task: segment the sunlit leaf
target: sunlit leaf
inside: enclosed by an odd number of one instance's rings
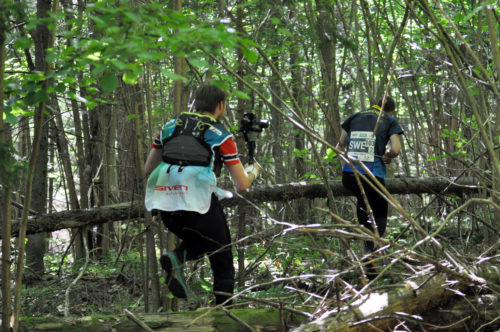
[[[237,90],[236,90],[234,91],[233,92],[234,96],[236,96],[238,98],[246,100],[250,100],[251,99],[249,95],[241,91]]]
[[[124,73],[122,77],[123,81],[127,84],[133,85],[137,84],[138,80],[138,78],[136,74],[128,71]]]

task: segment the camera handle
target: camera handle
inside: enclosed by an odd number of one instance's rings
[[[255,139],[252,139],[252,135],[247,131],[245,130],[241,131],[243,132],[244,139],[246,143],[248,151],[248,160],[247,164],[249,164],[249,165],[254,163],[254,154],[256,146],[256,144]]]
[[[254,163],[254,153],[256,145],[256,142],[254,141],[248,140],[245,138],[247,144],[248,150],[248,165],[250,165]]]

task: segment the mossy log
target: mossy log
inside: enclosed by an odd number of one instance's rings
[[[71,210],[48,214],[40,214],[29,217],[28,222],[27,234],[56,231],[60,229],[75,228],[85,226],[91,226],[108,222],[139,218],[144,215],[143,201],[139,201],[99,207],[83,210]],[[303,198],[311,199],[327,197],[326,185],[320,183],[314,184],[301,182],[269,186],[257,186],[244,193],[236,194],[231,198],[221,200],[222,206],[235,206],[239,204],[279,201],[283,202]],[[471,178],[463,178],[455,180],[440,177],[436,178],[396,178],[386,179],[386,187],[391,194],[460,194],[477,191],[478,187]],[[343,187],[340,180],[328,183],[335,196],[347,196],[352,194]],[[12,220],[12,236],[17,236],[19,230],[20,220]]]
[[[488,294],[475,297],[470,296],[458,298],[456,302],[452,303],[448,306],[434,309],[422,314],[422,319],[431,330],[434,326],[447,327],[444,329],[440,327],[440,331],[454,332],[471,331],[477,331],[481,326],[485,327],[479,331],[498,331],[500,328],[500,294]]]
[[[187,331],[194,332],[230,332],[248,331],[249,329],[236,320],[230,317],[224,312],[220,310],[201,310],[197,311],[170,313],[134,313],[134,315],[150,328],[155,331],[183,332]],[[52,318],[22,319],[21,326],[24,332],[40,332],[44,331],[65,332],[83,331],[92,332],[114,331],[119,332],[134,332],[143,330],[136,323],[128,319],[123,315],[112,317],[88,317],[77,319]],[[285,311],[281,312],[276,309],[257,309],[230,309],[231,315],[242,321],[256,331],[280,331],[287,330],[304,322],[305,318]]]
[[[425,321],[421,316],[426,313],[434,313],[445,308],[453,308],[453,304],[465,297],[465,292],[471,285],[451,279],[445,274],[439,273],[431,275],[420,276],[410,281],[406,281],[404,285],[386,292],[368,292],[355,301],[347,306],[342,307],[340,311],[335,309],[327,311],[319,318],[309,323],[303,325],[293,330],[295,332],[321,332],[325,331],[346,332],[357,332],[384,331],[391,330],[401,322],[405,321],[406,325],[425,326],[429,327],[430,323]],[[498,313],[500,309],[498,301],[486,301],[481,310],[489,310],[489,315],[476,315],[474,320],[467,322],[469,314],[463,317],[468,329],[474,324],[486,323],[483,319],[488,319]],[[499,268],[491,265],[476,269],[476,273],[488,278],[490,282],[498,282],[499,276]],[[452,325],[445,329],[438,329],[452,331],[456,328]],[[492,294],[492,299],[497,299],[499,294]],[[451,325],[442,320],[440,325]],[[463,325],[459,325],[457,331],[463,330]],[[469,312],[474,312],[474,308],[469,307]],[[500,319],[495,324],[500,328]],[[461,313],[457,309],[455,313]]]

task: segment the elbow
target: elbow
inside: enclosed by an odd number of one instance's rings
[[[237,184],[237,188],[239,191],[243,191],[247,190],[250,186],[251,183],[249,182],[247,183],[239,183]]]
[[[398,156],[400,154],[400,150],[399,149],[395,150],[391,149],[389,155],[390,158],[394,158]]]
[[[246,190],[251,186],[252,182],[249,177],[248,175],[245,179],[241,179],[241,181],[237,181],[236,184],[237,189],[241,191],[245,191]]]

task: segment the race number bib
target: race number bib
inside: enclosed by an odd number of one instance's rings
[[[348,155],[363,162],[374,162],[375,138],[373,132],[369,131],[352,131],[350,137],[350,141],[348,149]]]

